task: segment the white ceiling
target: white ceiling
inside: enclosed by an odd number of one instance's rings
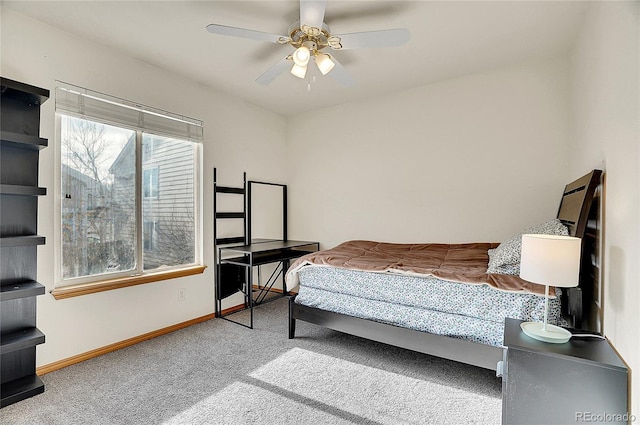
[[[306,82],[285,72],[268,86],[258,85],[255,80],[264,71],[292,51],[292,47],[211,34],[205,30],[206,24],[213,23],[284,35],[299,15],[299,0],[236,1],[2,1],[2,8],[9,8],[69,32],[119,50],[134,57],[281,114],[288,115],[424,85],[436,81],[516,63],[567,54],[579,30],[588,2],[572,1],[350,1],[327,0],[325,20],[333,34],[406,27],[411,33],[411,42],[401,47],[332,52],[357,83],[345,89],[328,76],[319,76],[309,93]]]

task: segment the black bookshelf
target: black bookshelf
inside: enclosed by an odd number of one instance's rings
[[[46,188],[38,187],[39,151],[47,146],[48,140],[39,136],[40,120],[40,105],[50,97],[48,90],[1,77],[0,101],[0,300],[0,408],[43,392],[44,384],[36,374],[36,346],[45,342],[45,336],[36,326],[37,296],[44,294],[46,287],[37,281],[37,246],[45,244],[45,238],[37,234],[38,197],[46,195]]]

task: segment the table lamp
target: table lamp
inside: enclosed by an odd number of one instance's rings
[[[545,299],[544,322],[523,322],[520,327],[526,335],[532,338],[549,343],[565,343],[571,338],[571,333],[566,329],[547,323],[548,314],[549,286],[562,287],[574,287],[578,285],[579,279],[581,244],[581,239],[576,237],[539,234],[523,234],[522,239],[520,277],[525,280],[533,283],[545,285]]]

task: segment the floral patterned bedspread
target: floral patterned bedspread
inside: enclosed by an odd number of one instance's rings
[[[341,244],[333,248],[308,254],[297,259],[288,270],[286,276],[287,290],[292,291],[299,283],[298,271],[307,265],[317,265],[330,266],[345,269],[381,273],[407,274],[416,276],[433,277],[448,281],[479,285],[487,285],[495,289],[508,292],[523,292],[544,295],[544,286],[531,283],[513,275],[487,273],[489,257],[488,250],[496,248],[499,243],[429,244],[399,244],[360,240],[353,240]],[[553,294],[554,290],[549,291]]]

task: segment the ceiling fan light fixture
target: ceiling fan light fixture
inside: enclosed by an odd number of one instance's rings
[[[218,24],[210,24],[205,27],[209,33],[225,36],[230,36],[290,46],[291,53],[264,72],[256,81],[260,84],[267,85],[294,63],[290,70],[291,74],[302,79],[306,78],[309,60],[315,61],[319,71],[324,76],[336,68],[332,76],[340,85],[347,86],[354,84],[353,80],[337,59],[320,51],[326,48],[334,50],[366,48],[394,47],[406,44],[411,39],[408,29],[402,28],[357,32],[339,35],[333,35],[328,25],[324,22],[326,0],[300,0],[300,19],[294,22],[289,28],[287,35],[280,35],[254,30]],[[318,74],[313,68],[311,74]]]
[[[326,75],[333,69],[335,65],[334,61],[331,60],[331,56],[327,54],[318,52],[315,58],[316,63],[322,75]]]
[[[309,47],[304,45],[295,50],[293,56],[293,60],[296,65],[302,67],[306,67],[310,59],[311,55]]]
[[[327,39],[327,43],[333,50],[338,50],[342,49],[341,38],[337,36],[331,36]]]
[[[306,75],[307,67],[306,65],[299,65],[295,62],[291,70],[291,74],[299,78],[303,79]]]

